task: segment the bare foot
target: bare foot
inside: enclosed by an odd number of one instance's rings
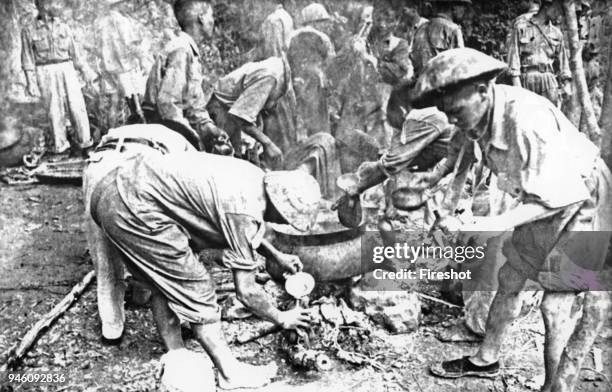
[[[248,364],[240,363],[236,368],[232,370],[232,374],[227,378],[220,373],[219,374],[219,388],[225,390],[252,388],[258,388],[268,384],[278,371],[276,363],[272,363],[262,366],[256,366]]]

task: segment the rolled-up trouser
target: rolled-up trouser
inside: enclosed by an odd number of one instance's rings
[[[189,244],[189,237],[184,228],[162,212],[155,213],[155,206],[151,206],[145,216],[135,216],[122,200],[116,185],[116,172],[112,171],[96,186],[91,195],[91,215],[109,239],[121,253],[126,266],[135,279],[158,291],[167,299],[170,308],[180,319],[197,324],[208,324],[220,321],[220,314],[216,299],[214,281],[205,267],[194,253]],[[154,220],[156,227],[155,231],[149,228]]]
[[[111,171],[115,169],[126,160],[137,154],[160,154],[157,150],[145,145],[131,143],[123,145],[123,151],[109,150],[98,152],[93,152],[88,159],[88,164],[83,173],[83,192],[86,215],[86,232],[89,250],[96,271],[97,285],[97,304],[102,326],[102,335],[108,339],[118,339],[123,332],[125,318],[124,313],[124,298],[126,286],[124,280],[125,274],[123,256],[116,247],[104,234],[91,217],[90,206],[91,196],[96,185]]]
[[[529,90],[550,100],[554,105],[558,106],[560,102],[559,87],[556,76],[552,73],[548,72],[528,71],[520,76],[522,87]]]
[[[53,148],[53,152],[60,153],[70,148],[66,126],[67,120],[72,124],[73,132],[73,142],[80,148],[87,148],[93,145],[85,103],[77,75],[72,62],[68,61],[56,64],[42,65],[36,67],[38,83],[51,125]]]
[[[537,281],[548,291],[584,291],[589,290],[598,291],[609,290],[611,285],[604,268],[607,254],[610,248],[610,239],[612,231],[612,175],[602,159],[598,158],[590,175],[583,180],[590,191],[590,199],[569,205],[553,216],[516,227],[512,236],[512,248],[504,245],[503,250],[508,259],[508,263],[524,277]],[[512,255],[509,251],[516,251],[516,255]]]

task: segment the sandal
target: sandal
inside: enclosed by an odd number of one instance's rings
[[[499,375],[500,366],[498,362],[484,366],[480,366],[473,364],[469,359],[469,355],[462,358],[443,362],[431,366],[430,370],[433,375],[444,378],[459,378],[468,376],[484,378],[494,378]]]

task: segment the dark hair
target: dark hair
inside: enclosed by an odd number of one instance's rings
[[[174,13],[180,27],[183,28],[188,25],[196,21],[199,15],[194,13],[194,9],[202,5],[206,5],[212,9],[211,5],[208,1],[198,0],[177,0],[174,4]]]

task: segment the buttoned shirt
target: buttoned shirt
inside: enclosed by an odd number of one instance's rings
[[[140,56],[139,47],[142,41],[142,37],[136,27],[134,21],[126,17],[116,10],[111,10],[109,14],[101,18],[96,25],[96,30],[97,46],[100,56],[100,64],[103,71],[110,73],[125,73],[133,70],[139,67],[138,57]]]
[[[144,99],[143,108],[155,109],[163,120],[170,120],[193,127],[202,124],[212,122],[206,109],[206,105],[208,100],[203,91],[202,84],[203,77],[200,61],[200,52],[194,40],[186,33],[180,32],[157,56],[148,78]]]
[[[224,248],[223,262],[228,268],[250,270],[256,268],[255,251],[260,245],[265,231],[263,215],[266,208],[266,200],[262,170],[246,161],[229,157],[199,152],[187,152],[154,157],[142,155],[131,159],[120,168],[117,174],[116,182],[121,198],[128,209],[153,233],[162,232],[167,228],[169,220],[179,225],[183,233],[196,243],[206,243],[209,247]]]
[[[480,150],[485,163],[497,177],[499,189],[526,203],[532,202],[551,208],[559,208],[583,201],[591,196],[584,179],[590,177],[599,154],[598,148],[573,126],[569,120],[548,100],[522,88],[495,84],[494,91],[493,107],[485,135],[476,142],[468,139],[465,132],[458,132],[449,155],[450,162],[457,157],[459,148],[465,148],[465,154],[459,168],[459,172],[465,172],[476,159],[476,152]],[[456,183],[452,188],[461,189],[461,185]]]
[[[275,107],[278,100],[288,91],[288,81],[291,77],[289,67],[281,57],[271,57],[263,61],[247,63],[218,80],[213,93],[219,100],[230,108],[229,113],[246,121],[253,124],[257,122],[257,118],[262,110],[269,110]]]
[[[418,28],[413,41],[411,57],[414,67],[415,75],[420,75],[428,61],[440,53],[449,49],[464,47],[464,42],[461,27],[453,22],[447,15],[442,14],[438,14],[427,23]]]
[[[37,18],[31,26],[27,27],[22,30],[22,67],[26,72],[35,70],[36,66],[56,63],[68,61],[73,61],[75,66],[80,69],[84,69],[86,65],[82,60],[76,46],[72,31],[67,24],[54,17],[47,18]]]
[[[563,79],[570,79],[571,75],[566,48],[563,35],[560,29],[550,23],[540,23],[537,18],[533,17],[532,18],[520,19],[515,23],[508,44],[508,60],[511,76],[519,76],[527,69],[533,67],[541,72],[544,70],[557,74]]]

